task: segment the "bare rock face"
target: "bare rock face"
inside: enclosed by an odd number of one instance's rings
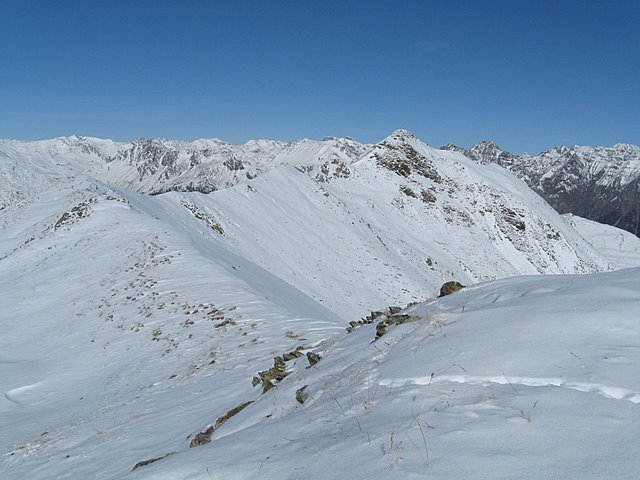
[[[304,404],[308,397],[308,393],[306,390],[308,386],[309,385],[304,385],[304,386],[297,390],[296,393],[295,397],[297,401],[301,404]]]
[[[466,287],[457,281],[450,281],[445,283],[444,283],[440,289],[439,297],[443,297],[449,295],[458,291]]]

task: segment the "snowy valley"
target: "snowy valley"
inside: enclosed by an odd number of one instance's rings
[[[400,129],[374,146],[345,138],[283,142],[259,139],[239,146],[212,139],[188,143],[148,139],[127,143],[79,137],[34,142],[0,141],[0,422],[0,477],[10,479],[112,479],[387,478],[636,478],[640,463],[632,448],[640,430],[640,384],[636,375],[640,354],[640,238],[627,232],[573,216],[561,216],[521,180],[495,162],[479,161],[454,148],[435,149]],[[467,287],[447,297],[437,298],[440,286],[453,279]]]

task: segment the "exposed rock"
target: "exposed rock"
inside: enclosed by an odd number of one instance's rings
[[[95,197],[91,197],[90,199],[86,201],[81,203],[74,207],[69,211],[64,213],[57,221],[54,226],[56,230],[62,226],[74,223],[80,219],[86,217],[90,214],[91,210],[91,206],[89,205],[96,203],[97,199]]]
[[[376,333],[375,338],[376,340],[386,334],[386,328],[392,324],[391,320],[387,318],[376,325]]]
[[[307,394],[306,390],[308,386],[307,384],[296,391],[296,395],[295,397],[297,401],[301,404],[304,404],[308,397],[308,392]]]
[[[428,191],[423,189],[422,191],[421,189],[421,200],[425,203],[434,203],[436,202],[436,198],[433,194]]]
[[[263,379],[262,382],[263,386],[263,390],[262,392],[263,394],[275,387],[275,384],[269,379]]]
[[[417,196],[416,194],[410,187],[406,186],[401,186],[400,189],[401,192],[410,197],[417,198]]]
[[[248,401],[237,406],[227,412],[222,416],[217,418],[214,425],[209,427],[205,430],[197,434],[190,443],[190,448],[205,445],[211,442],[211,437],[214,432],[221,427],[224,423],[237,414],[249,405],[253,403],[253,401]]]
[[[241,404],[225,413],[223,416],[217,418],[215,423],[215,427],[216,431],[219,428],[227,421],[231,418],[236,415],[248,406],[253,403],[253,401],[249,401]]]
[[[502,208],[502,213],[503,211],[505,221],[513,226],[518,230],[523,231],[526,229],[526,225],[524,221],[521,214],[511,209],[507,208]]]
[[[305,348],[301,346],[297,346],[296,350],[283,354],[282,357],[285,362],[287,362],[303,356],[302,352],[300,351],[304,349]]]
[[[376,333],[375,340],[377,340],[381,337],[387,333],[387,327],[394,325],[399,325],[405,323],[414,322],[422,319],[420,316],[404,314],[395,314],[388,317],[380,322],[376,326]]]
[[[382,311],[371,311],[369,315],[362,319],[358,321],[350,321],[349,324],[350,326],[346,329],[349,334],[358,327],[364,325],[373,323],[374,320],[383,316],[389,316],[397,313],[401,311],[403,307],[395,306],[389,306],[386,310]]]
[[[160,457],[153,458],[148,460],[141,461],[135,464],[132,470],[132,471],[155,462],[166,458],[171,456],[175,454],[176,453],[175,451],[166,454]]]
[[[285,378],[288,374],[286,371],[286,367],[284,358],[280,356],[276,356],[274,359],[274,366],[270,369],[258,372],[259,380],[255,376],[252,380],[252,385],[255,386],[262,382],[263,388],[263,394],[275,386],[274,381],[278,382]]]
[[[321,356],[313,352],[307,352],[307,358],[309,362],[310,366],[312,366],[319,362],[321,360]]]
[[[611,147],[601,147],[565,146],[552,148],[537,155],[515,155],[500,149],[495,143],[484,141],[463,153],[481,164],[494,163],[499,164],[521,178],[534,190],[544,197],[550,205],[560,213],[571,213],[588,219],[618,227],[640,236],[640,170],[637,166],[640,158],[640,147],[626,144],[618,144]]]
[[[230,158],[224,161],[223,165],[231,171],[235,171],[242,170],[245,168],[243,162],[239,160],[234,157],[235,158]]]
[[[190,448],[192,448],[200,446],[205,445],[211,442],[211,437],[214,431],[215,430],[213,426],[209,426],[206,430],[200,432],[194,437],[190,443]]]
[[[439,297],[443,297],[449,295],[458,291],[465,287],[464,285],[457,281],[450,281],[445,283],[441,286],[440,291]]]

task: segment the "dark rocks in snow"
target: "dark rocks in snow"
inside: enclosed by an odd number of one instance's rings
[[[209,426],[206,430],[200,432],[194,437],[190,443],[190,448],[192,448],[200,446],[205,445],[211,442],[211,437],[214,431],[215,430],[213,426]]]
[[[350,321],[349,324],[350,326],[346,329],[349,334],[358,327],[364,325],[373,323],[373,321],[380,317],[393,315],[396,314],[402,310],[402,307],[396,306],[389,306],[386,310],[382,311],[371,311],[369,315],[362,319],[358,321]]]
[[[282,356],[276,356],[274,359],[274,366],[267,370],[261,371],[258,373],[259,381],[257,381],[255,376],[251,383],[255,386],[259,383],[262,383],[263,387],[263,394],[275,386],[274,381],[278,382],[285,378],[288,374],[286,370],[285,362]]]
[[[175,454],[177,452],[171,452],[159,457],[154,458],[147,460],[141,461],[135,464],[135,465],[132,470],[132,471],[144,466],[145,466],[158,461],[169,457]]]
[[[300,351],[304,349],[304,347],[300,346],[299,346],[293,351],[289,352],[282,355],[284,361],[287,362],[303,356],[302,352]]]
[[[416,194],[410,187],[406,186],[401,186],[400,189],[401,192],[410,197],[417,198],[417,196]]]
[[[445,283],[441,286],[440,291],[439,297],[443,297],[449,295],[458,291],[466,287],[457,281],[450,281]]]
[[[219,428],[227,421],[231,418],[236,415],[248,406],[253,403],[253,401],[249,401],[241,404],[233,408],[227,412],[222,416],[217,418],[215,424],[215,429]]]
[[[210,426],[205,430],[198,433],[190,443],[190,448],[192,448],[210,443],[212,434],[231,418],[236,415],[248,406],[254,402],[252,400],[241,404],[235,407],[216,419],[215,424]]]
[[[513,210],[508,208],[503,208],[502,210],[504,217],[505,221],[513,226],[518,230],[523,232],[526,228],[526,225],[521,215]]]
[[[274,357],[274,366],[270,369],[258,372],[258,376],[254,376],[252,379],[252,384],[255,388],[258,384],[263,384],[263,394],[275,386],[274,382],[278,382],[285,378],[288,374],[285,363],[287,362],[303,356],[302,350],[304,350],[304,346],[298,346],[296,349],[281,356]]]
[[[394,325],[399,325],[405,323],[414,322],[422,319],[422,317],[414,315],[402,314],[395,314],[389,316],[385,319],[380,322],[376,326],[376,333],[375,340],[377,340],[387,333],[387,328]]]
[[[308,386],[309,385],[304,385],[304,386],[297,390],[296,393],[295,397],[296,399],[300,404],[304,404],[308,397],[308,394],[306,390]]]
[[[436,197],[430,192],[423,189],[422,191],[421,189],[421,200],[425,203],[435,203],[436,201]]]
[[[242,161],[235,158],[230,158],[222,162],[224,166],[231,171],[237,171],[245,169],[245,167]]]
[[[321,356],[313,352],[307,352],[307,359],[311,367],[312,366],[316,364],[321,360]]]

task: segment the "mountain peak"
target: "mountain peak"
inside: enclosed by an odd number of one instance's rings
[[[509,152],[502,150],[494,141],[488,140],[484,140],[473,146],[466,152],[466,155],[482,164],[495,163],[499,163],[513,158],[513,155]]]
[[[473,148],[478,147],[497,148],[499,149],[499,147],[496,142],[495,142],[491,140],[484,140],[471,147]]]
[[[466,154],[466,149],[457,145],[452,143],[448,143],[448,144],[442,146],[440,149],[441,150],[458,152]]]
[[[401,140],[404,139],[413,139],[417,138],[415,135],[407,130],[403,129],[398,129],[394,131],[385,139]]]

